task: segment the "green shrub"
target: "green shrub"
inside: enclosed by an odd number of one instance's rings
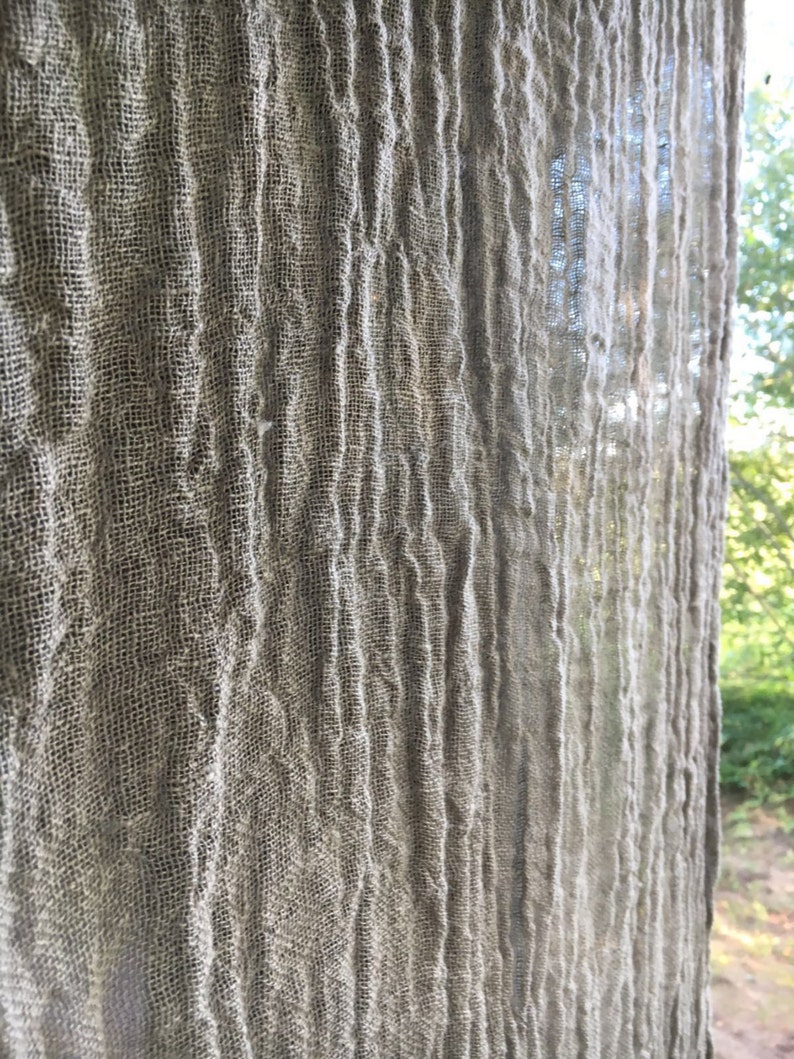
[[[773,794],[781,794],[794,798],[794,686],[790,683],[759,682],[752,684],[738,684],[724,683],[721,688],[723,708],[723,721],[721,751],[721,781],[724,787],[743,792],[757,799],[763,799]]]

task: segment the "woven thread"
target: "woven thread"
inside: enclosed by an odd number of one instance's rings
[[[0,13],[0,313],[3,815],[0,860],[0,998],[2,1054],[17,1059],[510,1056],[543,1059],[690,1059],[708,1054],[708,932],[717,855],[717,603],[726,484],[723,445],[743,40],[741,0],[9,0]]]

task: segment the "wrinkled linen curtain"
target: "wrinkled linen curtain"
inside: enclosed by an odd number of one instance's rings
[[[9,0],[1,6],[0,317],[2,328],[2,848],[0,854],[0,999],[2,1055],[15,1059],[121,1057],[497,1057],[660,1059],[709,1055],[708,934],[718,841],[717,600],[726,481],[723,444],[743,39],[741,4],[730,0]]]

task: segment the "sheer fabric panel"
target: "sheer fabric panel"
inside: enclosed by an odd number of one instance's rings
[[[722,439],[736,234],[734,221],[743,34],[740,0],[9,0],[0,10],[0,228],[2,653],[0,971],[1,1053],[14,1058],[505,1057],[683,1059],[708,1055],[708,934],[717,851],[717,604],[726,480]]]

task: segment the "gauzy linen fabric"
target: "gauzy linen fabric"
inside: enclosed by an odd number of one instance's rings
[[[734,256],[743,12],[736,0],[8,0],[0,6],[0,323],[2,339],[0,1020],[1,1055],[15,1059],[534,1057],[538,1059],[690,1059],[709,1054],[708,935],[717,851],[717,602],[726,482],[723,433]]]

